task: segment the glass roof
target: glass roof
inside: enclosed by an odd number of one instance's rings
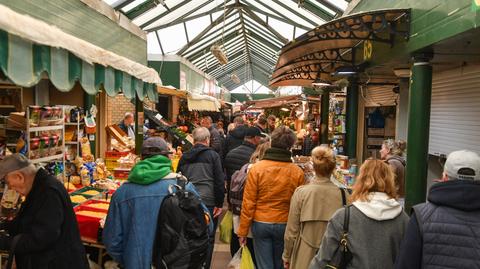
[[[199,68],[217,79],[220,84],[231,90],[241,87],[247,82],[254,81],[263,85],[268,85],[268,81],[278,57],[278,53],[284,44],[313,28],[341,15],[348,5],[349,0],[191,0],[102,0],[123,13],[137,25],[147,32],[148,54],[177,54],[186,58]],[[215,44],[222,46],[228,58],[228,63],[222,67],[210,51],[210,47]],[[231,78],[234,73],[241,81],[236,84]]]

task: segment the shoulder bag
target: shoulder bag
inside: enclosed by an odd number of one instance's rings
[[[325,266],[325,269],[346,269],[352,260],[353,256],[348,247],[348,235],[349,229],[350,209],[350,205],[344,207],[345,209],[343,228],[340,241],[338,246],[333,256],[332,261]]]

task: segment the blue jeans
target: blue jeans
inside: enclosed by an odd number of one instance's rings
[[[256,262],[259,269],[284,269],[283,265],[282,256],[284,248],[284,235],[286,227],[286,224],[273,224],[257,222],[253,222],[252,226],[253,242],[255,252],[256,256]]]

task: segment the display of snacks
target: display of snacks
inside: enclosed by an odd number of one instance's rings
[[[88,200],[87,199],[85,196],[79,195],[72,195],[70,198],[72,202],[72,203],[79,204],[84,202]]]
[[[106,179],[105,180],[101,180],[97,181],[94,183],[94,187],[105,190],[114,190],[118,189],[119,186],[114,182],[110,180]]]
[[[103,203],[97,202],[99,203],[92,203],[84,206],[97,209],[104,210],[108,211],[110,204],[106,202],[106,203],[101,202]]]
[[[76,212],[77,216],[78,215],[89,217],[98,218],[100,219],[106,217],[107,213],[103,212],[99,212],[86,210],[81,210]]]
[[[67,190],[68,191],[72,191],[77,189],[74,184],[67,182],[66,183],[65,181],[64,186]]]
[[[81,193],[84,195],[95,196],[99,194],[101,192],[94,190],[89,190]]]

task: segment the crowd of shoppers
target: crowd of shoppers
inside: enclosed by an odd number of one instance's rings
[[[197,231],[176,234],[176,239],[158,239],[158,221],[163,201],[172,194],[172,186],[178,186],[178,179],[185,177],[189,182],[183,187],[197,199],[198,204],[178,204],[179,208],[198,214],[193,226],[206,222],[210,228],[204,232],[206,247],[174,259],[188,259],[194,255],[205,262],[187,268],[210,268],[215,241],[215,230],[223,209],[226,192],[228,209],[233,212],[231,250],[232,257],[243,245],[250,249],[255,266],[260,269],[355,268],[361,269],[480,268],[480,158],[476,153],[466,150],[452,152],[446,160],[442,180],[432,186],[428,193],[428,202],[414,206],[410,219],[404,209],[405,185],[405,142],[390,140],[383,141],[380,160],[368,159],[361,166],[351,193],[333,183],[331,179],[336,166],[334,152],[328,147],[309,144],[315,140],[313,126],[307,124],[305,155],[311,155],[316,178],[307,183],[302,170],[292,162],[291,150],[298,138],[289,127],[275,125],[275,117],[261,115],[253,125],[247,126],[243,117],[236,117],[224,136],[220,122],[213,126],[211,117],[202,117],[201,126],[193,131],[194,147],[181,156],[176,174],[171,168],[171,151],[163,138],[151,137],[144,141],[141,161],[135,165],[128,179],[113,195],[103,231],[103,242],[109,255],[124,268],[151,269],[155,249],[169,242],[183,243],[182,237],[191,239]],[[17,268],[89,268],[80,238],[75,217],[69,197],[62,185],[42,169],[37,169],[22,155],[15,154],[0,161],[0,178],[4,178],[9,187],[27,197],[16,219],[3,228],[9,232],[0,234],[0,249],[9,250],[15,255]],[[194,212],[195,206],[205,213]],[[168,261],[163,261],[166,269]]]

